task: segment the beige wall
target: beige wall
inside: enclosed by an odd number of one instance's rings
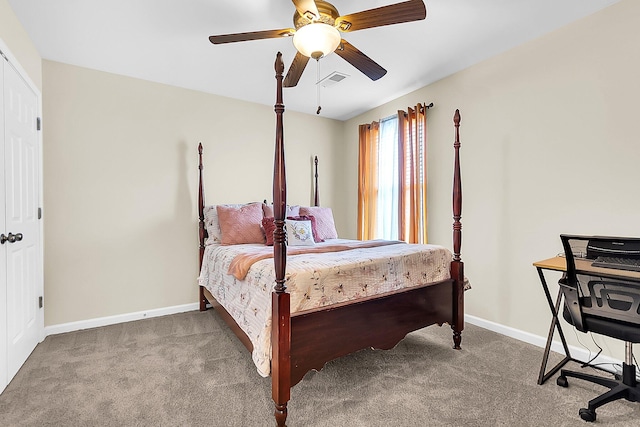
[[[275,116],[272,108],[44,60],[44,114],[45,296],[47,303],[44,325],[49,325],[197,302],[197,143],[202,142],[205,152],[206,202],[211,203],[232,203],[271,199]],[[312,180],[312,155],[319,155],[324,205],[331,206],[340,175],[329,171],[331,166],[341,155],[342,122],[286,111],[285,116],[289,202],[310,205]]]
[[[0,39],[6,44],[21,66],[28,74],[35,85],[42,90],[42,73],[41,58],[37,50],[26,32],[18,20],[7,0],[0,0]]]
[[[640,16],[640,3],[626,0],[596,14],[343,123],[286,111],[285,127],[290,201],[303,204],[311,202],[311,156],[320,156],[321,204],[333,207],[340,235],[356,236],[357,125],[387,116],[418,102],[435,102],[429,113],[429,227],[431,242],[451,246],[452,115],[455,108],[461,108],[464,199],[463,259],[474,289],[467,294],[468,314],[545,337],[550,319],[532,262],[561,251],[559,233],[640,235],[638,190],[640,150],[634,126],[636,100],[640,98],[640,58],[628,47],[640,44],[640,34],[634,26]],[[44,93],[45,269],[46,325],[196,302],[196,143],[204,143],[208,203],[270,199],[274,114],[271,108],[47,61],[40,67],[40,57],[5,0],[0,0],[0,36]],[[605,352],[621,358],[620,344],[604,342]]]
[[[451,181],[453,129],[452,116],[456,108],[461,109],[462,121],[461,129],[463,176],[463,255],[467,274],[474,288],[466,297],[466,311],[471,315],[543,336],[548,332],[550,318],[536,272],[530,263],[561,253],[560,233],[640,236],[640,203],[638,187],[640,180],[640,144],[636,127],[640,92],[640,58],[632,47],[640,45],[640,2],[627,0],[541,38],[477,65],[348,121],[345,129],[352,164],[356,164],[357,125],[393,114],[396,110],[423,101],[436,103],[429,113],[429,230],[431,242],[451,246]],[[605,352],[623,359],[621,343],[606,343]],[[350,198],[356,198],[355,170],[351,174]],[[349,232],[355,234],[355,208],[353,204]],[[558,275],[549,275],[555,293]],[[577,345],[572,332],[567,336]]]

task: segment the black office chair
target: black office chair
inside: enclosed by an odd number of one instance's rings
[[[581,408],[578,413],[582,419],[590,422],[596,420],[596,408],[608,403],[622,398],[634,402],[640,401],[640,386],[636,378],[636,371],[632,350],[632,343],[640,343],[640,273],[604,268],[595,268],[591,266],[593,259],[583,258],[590,255],[587,246],[593,246],[600,241],[616,241],[614,237],[598,237],[567,235],[560,235],[567,261],[567,273],[559,282],[565,298],[564,318],[581,332],[591,332],[619,339],[625,341],[625,361],[622,368],[622,373],[613,379],[562,369],[557,381],[558,386],[568,387],[567,377],[573,377],[595,383],[610,388],[607,392],[589,401],[588,408]]]

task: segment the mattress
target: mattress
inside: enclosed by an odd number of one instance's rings
[[[315,309],[408,288],[450,279],[451,252],[442,246],[399,243],[381,246],[352,249],[336,252],[287,255],[286,285],[291,297],[291,313]],[[263,250],[264,245],[249,244],[227,246],[213,244],[206,246],[198,284],[204,286],[229,313],[253,343],[253,360],[260,375],[266,376],[270,375],[271,335],[271,295],[275,282],[274,262],[272,258],[259,260],[250,267],[244,279],[240,280],[229,273],[229,268],[235,258],[243,253]],[[332,239],[315,246],[353,245],[354,240]]]

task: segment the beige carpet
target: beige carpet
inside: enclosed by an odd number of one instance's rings
[[[0,398],[0,426],[274,426],[269,380],[258,375],[248,353],[214,312],[192,312],[52,336],[39,345]],[[434,326],[411,334],[391,351],[362,351],[330,363],[321,372],[308,374],[292,391],[288,422],[289,427],[306,426],[586,426],[576,413],[589,399],[604,391],[601,387],[570,379],[570,388],[556,387],[554,378],[541,387],[535,384],[543,350],[471,325],[463,333],[463,351],[452,350],[450,328]],[[640,426],[640,403],[616,402],[599,409],[596,425],[619,426]]]

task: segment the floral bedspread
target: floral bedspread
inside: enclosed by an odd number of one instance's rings
[[[399,243],[380,247],[355,249],[338,252],[291,255],[287,257],[286,285],[291,297],[291,313],[303,311],[428,283],[441,281],[450,278],[449,266],[452,258],[450,251],[443,247],[435,245],[419,245]],[[254,344],[252,357],[259,373],[266,378],[270,373],[271,294],[275,281],[275,276],[273,259],[266,259],[256,262],[249,270],[243,281],[228,273],[229,267],[234,258],[245,250],[264,245],[241,245],[225,246],[213,244],[206,247],[200,276],[198,280],[200,285],[206,287],[216,299],[230,314]],[[341,239],[333,239],[316,245],[334,245],[353,241]]]

